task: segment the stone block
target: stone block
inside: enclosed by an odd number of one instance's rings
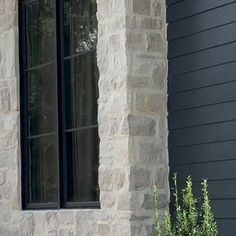
[[[4,184],[6,180],[5,173],[1,171],[0,172],[0,186]]]
[[[47,231],[50,232],[56,231],[58,227],[58,219],[57,212],[49,212],[46,214],[47,226]]]
[[[103,236],[109,236],[110,234],[110,225],[108,224],[98,224],[98,226],[96,227],[98,227],[97,231],[98,235]]]
[[[160,16],[162,12],[162,8],[164,4],[160,2],[162,1],[160,0],[155,0],[152,5],[153,13],[155,17],[159,17]]]
[[[165,52],[164,51],[164,45],[163,36],[161,34],[157,33],[148,33],[147,36],[147,50],[156,52],[161,53]]]
[[[144,15],[150,15],[150,0],[133,0],[133,9],[134,13],[136,13]]]
[[[0,16],[4,14],[5,12],[5,0],[0,0]]]
[[[116,52],[120,50],[121,43],[120,40],[120,35],[118,34],[113,34],[115,35],[111,35],[110,38],[110,48],[111,48],[110,50],[115,53]]]
[[[135,110],[137,111],[144,112],[149,112],[157,114],[162,114],[165,108],[166,104],[165,99],[163,96],[164,95],[156,94],[151,94],[137,93],[136,96]]]
[[[134,76],[130,76],[128,80],[128,84],[130,88],[147,88],[148,86],[149,81],[149,77]]]
[[[59,231],[59,235],[57,236],[73,236],[74,234],[73,235],[73,230],[71,229],[60,229]]]
[[[4,112],[8,112],[10,109],[10,93],[9,88],[4,88],[0,90],[0,111]]]
[[[5,12],[7,13],[16,11],[17,7],[17,2],[19,1],[15,0],[5,0]]]
[[[139,158],[138,158],[141,163],[147,163],[145,164],[151,163],[149,164],[154,163],[156,164],[161,162],[162,156],[162,148],[161,144],[154,142],[150,142],[144,141],[140,143],[138,147]]]
[[[23,236],[33,236],[35,227],[35,223],[34,218],[32,213],[25,213],[21,216],[20,223],[20,234],[18,235]]]
[[[165,82],[167,79],[166,67],[163,63],[159,63],[153,67],[152,74],[153,84],[151,85],[158,89],[163,90],[164,88]]]
[[[145,48],[145,41],[144,34],[140,33],[128,32],[127,35],[127,42],[128,48],[136,50],[144,50]]]
[[[112,191],[113,189],[113,171],[110,167],[106,167],[106,168],[102,166],[100,166],[99,171],[100,175],[99,173],[99,182],[100,190],[103,191]]]
[[[144,18],[146,19],[142,19],[140,24],[140,28],[142,29],[153,30],[161,30],[162,28],[162,24],[161,20],[154,19],[150,18]]]
[[[131,189],[134,190],[141,190],[147,188],[149,186],[151,186],[151,174],[150,170],[147,169],[147,167],[132,167],[131,170],[130,179],[131,185]]]
[[[128,118],[129,129],[130,135],[135,136],[154,136],[156,132],[156,122],[152,118],[141,116],[129,115]]]
[[[111,192],[107,192],[101,191],[100,194],[100,198],[101,208],[104,209],[111,209],[115,207],[116,200],[116,196],[115,192],[114,194]]]

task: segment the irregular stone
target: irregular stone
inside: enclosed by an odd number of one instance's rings
[[[112,182],[113,176],[113,171],[107,168],[100,166],[99,171],[100,175],[99,173],[99,182],[100,190],[103,191],[109,191],[113,190],[113,180]]]
[[[166,69],[164,65],[159,63],[159,64],[154,67],[152,73],[153,85],[157,88],[162,90],[164,87],[165,81],[164,77],[165,78],[167,77],[166,73]]]
[[[134,88],[146,88],[148,87],[149,77],[134,76],[130,76],[128,82],[129,87]]]
[[[128,171],[124,168],[122,169],[114,169],[113,172],[113,182],[114,188],[112,189],[117,190],[119,190],[125,187],[126,185],[127,187],[126,189],[128,189],[128,177],[127,179],[128,173]]]
[[[164,109],[166,105],[163,95],[157,94],[151,94],[137,93],[136,96],[136,104],[135,108],[137,111],[144,112],[155,112],[155,114],[162,114]]]
[[[143,208],[149,210],[153,209],[153,196],[149,194],[144,194],[143,202],[141,206]]]
[[[97,232],[98,230],[98,235],[105,236],[109,236],[110,234],[110,228],[109,224],[98,224],[98,228]]]
[[[161,157],[162,147],[160,147],[160,144],[156,144],[155,142],[147,142],[143,141],[145,142],[141,142],[139,146],[139,160],[144,163],[154,163],[156,164],[161,161]]]
[[[57,230],[58,226],[58,220],[57,213],[55,212],[49,212],[46,214],[47,226],[47,231],[50,232]]]
[[[20,221],[20,236],[33,236],[34,232],[35,224],[34,220],[33,215],[32,213],[26,213],[22,215]]]
[[[59,236],[73,236],[73,230],[71,229],[60,229],[59,232]]]
[[[156,133],[155,129],[156,127],[156,123],[152,118],[139,116],[129,115],[128,118],[129,129],[130,135],[137,136],[152,136]]]
[[[148,33],[147,36],[147,50],[152,51],[154,51],[159,53],[163,53],[164,51],[164,44],[162,36],[158,33]]]
[[[3,88],[5,89],[1,89],[0,92],[0,111],[7,112],[10,110],[10,93],[8,88]]]
[[[154,16],[158,17],[159,16],[161,15],[162,11],[162,2],[161,4],[160,0],[155,0],[152,5],[153,10],[154,14]]]
[[[139,50],[145,49],[145,42],[144,35],[141,33],[128,32],[127,35],[127,44],[130,49],[134,49]]]
[[[143,29],[157,30],[161,30],[162,26],[162,22],[159,20],[150,18],[146,18],[142,20],[141,19],[140,28]]]
[[[0,185],[3,185],[4,184],[6,180],[4,172],[0,172]]]
[[[2,0],[0,2],[0,16],[4,14],[5,10],[5,2],[6,1]]]
[[[132,168],[131,169],[131,184],[132,190],[134,187],[134,190],[140,190],[144,189],[148,186],[150,186],[151,182],[151,174],[149,170],[147,168],[143,167],[134,167]]]
[[[120,35],[118,34],[113,34],[115,35],[111,35],[110,38],[110,47],[112,52],[116,52],[120,50],[121,43],[120,42]]]
[[[100,198],[101,208],[104,209],[110,209],[114,208],[116,201],[116,195],[114,194],[111,193],[113,192],[100,192]]]
[[[136,13],[146,15],[150,15],[150,0],[133,0],[133,11]]]

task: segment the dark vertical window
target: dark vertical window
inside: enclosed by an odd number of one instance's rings
[[[99,76],[96,59],[97,30],[96,7],[96,0],[22,0],[20,4],[20,48],[21,70],[21,127],[22,149],[22,184],[23,208],[29,209],[75,207],[97,207],[99,194],[98,183],[98,167],[99,145],[97,117],[98,81]]]

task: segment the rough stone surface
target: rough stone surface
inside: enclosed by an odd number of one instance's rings
[[[157,184],[161,194],[159,206],[161,212],[167,208],[169,199],[168,180],[167,129],[166,93],[167,53],[165,14],[165,0],[97,0],[98,6],[98,43],[97,56],[100,75],[99,84],[100,96],[98,102],[99,106],[98,115],[100,143],[100,158],[99,177],[101,209],[95,210],[75,209],[71,210],[21,211],[21,176],[19,91],[18,32],[18,0],[0,0],[0,210],[0,236],[153,236],[153,214],[151,203],[151,188],[153,184]]]

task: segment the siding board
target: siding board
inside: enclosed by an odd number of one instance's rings
[[[169,92],[170,94],[182,91],[209,86],[210,86],[231,81],[236,80],[236,61],[231,63],[209,68],[203,70],[197,71],[183,75],[170,77],[168,79],[168,86]]]
[[[211,143],[192,146],[179,147],[175,147],[169,146],[169,150],[170,162],[171,165],[179,165],[195,163],[203,162],[220,161],[232,159],[236,159],[236,140],[232,140],[234,141],[228,141],[215,143]]]
[[[209,193],[211,197],[212,200],[229,199],[236,199],[236,188],[233,188],[231,187],[236,185],[236,179],[232,179],[234,180],[228,180],[210,181],[208,179],[209,189]],[[194,193],[196,197],[201,197],[202,190],[202,186],[200,181],[198,182],[193,182],[194,189]],[[182,188],[186,185],[185,182],[179,182],[179,187]]]
[[[188,128],[180,129],[172,131],[170,131],[169,136],[169,142],[174,145],[169,145],[171,146],[182,146],[199,144],[204,143],[220,142],[223,141],[232,140],[236,139],[236,120],[231,122],[220,123],[216,124],[212,124],[204,126]]]
[[[209,0],[196,0],[198,1],[192,0],[185,0],[187,1],[183,1],[178,4],[173,5],[168,7],[167,21],[170,23],[181,19],[187,17],[197,14],[202,13],[200,12],[208,11],[211,9],[222,6],[223,5],[235,2],[236,1],[230,0],[213,0],[215,1]]]
[[[170,130],[175,129],[194,126],[204,125],[212,123],[216,123],[234,120],[236,120],[236,101],[225,103],[220,104],[192,109],[175,112],[169,115],[169,128]]]
[[[169,61],[169,75],[172,76],[189,72],[202,69],[205,68],[230,62],[236,60],[236,42],[229,44],[210,49],[192,54],[183,56],[173,59]]]
[[[182,55],[191,53],[202,50],[205,50],[209,48],[214,47],[231,42],[235,41],[236,39],[236,34],[235,27],[236,29],[236,24],[234,21],[234,23],[224,26],[216,28],[194,35],[177,40],[169,42],[169,48],[168,55],[169,59]]]
[[[204,178],[212,181],[221,180],[221,181],[225,180],[236,179],[236,160],[232,160],[228,161],[223,161],[204,163],[199,163],[186,165],[176,166],[172,167],[172,172],[173,170],[178,173],[178,177],[179,181],[183,181],[187,176],[191,175],[193,181],[200,181]]]
[[[220,8],[219,8],[196,15],[190,18],[184,19],[180,21],[170,24],[168,28],[168,41],[172,40],[177,39],[177,38],[186,36],[216,27],[233,22],[235,21],[236,3],[231,3],[233,4],[226,5]]]
[[[191,90],[183,93],[173,94],[174,95],[169,95],[169,99],[168,103],[169,109],[170,112],[197,107],[205,106],[220,103],[232,101],[236,99],[236,81],[234,81],[234,82],[216,85],[216,86],[207,87],[195,90]]]

